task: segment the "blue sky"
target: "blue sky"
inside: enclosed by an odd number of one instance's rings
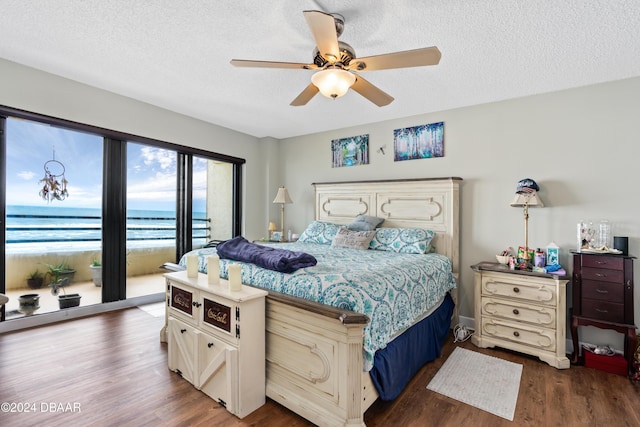
[[[47,125],[29,121],[9,118],[7,122],[7,204],[35,206],[100,208],[102,189],[102,137],[90,134],[66,130]],[[176,153],[144,145],[128,143],[128,179],[127,205],[129,209],[162,210],[175,211],[176,171]],[[43,185],[39,181],[45,176],[44,163],[53,159],[55,149],[55,159],[64,165],[69,196],[63,201],[55,200],[49,203],[40,197],[39,192]],[[203,211],[206,189],[206,160],[195,158],[194,170],[194,200],[198,199],[195,210],[200,206]],[[49,163],[49,170],[54,174],[61,174],[62,168],[56,163]]]

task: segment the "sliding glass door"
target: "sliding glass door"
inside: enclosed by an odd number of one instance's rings
[[[203,246],[212,240],[226,240],[240,233],[241,167],[245,160],[159,141],[143,138],[0,106],[0,218],[5,219],[0,229],[0,292],[9,295],[10,302],[0,310],[0,320],[22,318],[59,310],[131,299],[135,301],[162,300],[164,295],[163,264],[177,261],[189,250]]]
[[[192,202],[193,230],[192,247],[197,249],[212,240],[219,241],[226,240],[234,237],[234,185],[234,167],[232,163],[209,159],[193,155],[193,186]]]
[[[126,251],[126,272],[127,279],[126,296],[129,298],[165,292],[161,266],[167,262],[175,262],[177,219],[176,211],[177,189],[177,152],[175,151],[127,141],[127,148]]]
[[[5,221],[5,292],[11,297],[5,311],[7,319],[56,311],[61,308],[102,303],[101,292],[93,280],[91,265],[100,262],[102,241],[101,225],[103,140],[101,136],[61,128],[32,121],[7,118],[5,122],[6,183],[5,194],[6,216]]]

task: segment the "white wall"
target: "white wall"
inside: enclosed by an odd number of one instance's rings
[[[569,253],[576,245],[576,223],[581,219],[609,219],[613,224],[614,235],[630,236],[629,252],[640,256],[640,229],[637,167],[640,156],[638,129],[640,114],[640,77],[553,93],[440,112],[282,140],[280,150],[284,181],[295,203],[287,206],[287,226],[300,233],[313,218],[313,182],[456,176],[464,178],[461,189],[461,315],[473,318],[473,294],[471,265],[483,260],[495,260],[494,255],[509,246],[516,248],[524,243],[524,223],[522,209],[509,207],[518,180],[529,176],[538,182],[545,208],[530,210],[529,242],[531,247],[545,246],[553,240],[561,247],[561,262],[571,272]],[[445,122],[445,158],[393,162],[393,129],[438,122]],[[330,140],[369,133],[370,141],[370,165],[331,169]],[[584,335],[590,342],[620,344],[621,336],[589,329]],[[635,292],[635,318],[640,322],[640,289]],[[640,283],[640,265],[636,265],[635,283]],[[384,156],[376,151],[381,145],[388,147]]]
[[[264,156],[256,138],[121,96],[8,61],[0,59],[0,105],[6,106],[145,137],[246,159],[243,181],[243,202],[244,234],[250,236],[260,236],[264,235],[261,225],[264,221],[264,201],[266,197],[262,185],[266,171]]]

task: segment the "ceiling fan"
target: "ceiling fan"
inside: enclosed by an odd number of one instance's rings
[[[313,70],[318,70],[311,78],[311,83],[291,102],[291,106],[301,106],[306,104],[320,91],[324,96],[335,99],[343,95],[351,88],[370,101],[381,107],[393,102],[394,98],[360,76],[360,72],[433,65],[439,64],[441,54],[437,47],[431,47],[372,56],[361,58],[356,57],[354,49],[348,44],[337,40],[344,28],[344,18],[338,14],[330,14],[320,11],[310,10],[303,13],[317,46],[314,52],[313,63],[308,64],[302,63],[244,60],[234,59],[230,61],[232,65],[242,67],[283,68]]]

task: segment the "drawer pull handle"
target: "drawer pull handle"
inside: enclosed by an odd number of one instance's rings
[[[517,309],[513,309],[513,314],[515,315],[519,315],[519,310]]]
[[[514,287],[513,289],[514,293],[519,293],[520,291],[518,287]]]
[[[214,345],[214,343],[209,343],[207,344],[208,348],[212,348]]]
[[[607,290],[597,289],[596,288],[596,292],[602,294],[608,294],[608,291]]]
[[[606,274],[598,273],[594,274],[598,277],[607,277]]]
[[[608,313],[608,310],[598,309],[596,309],[597,312],[602,313]]]
[[[186,332],[186,329],[181,329],[180,331],[182,334]]]
[[[514,331],[513,334],[515,337],[519,337],[519,335],[520,335],[518,331]]]

